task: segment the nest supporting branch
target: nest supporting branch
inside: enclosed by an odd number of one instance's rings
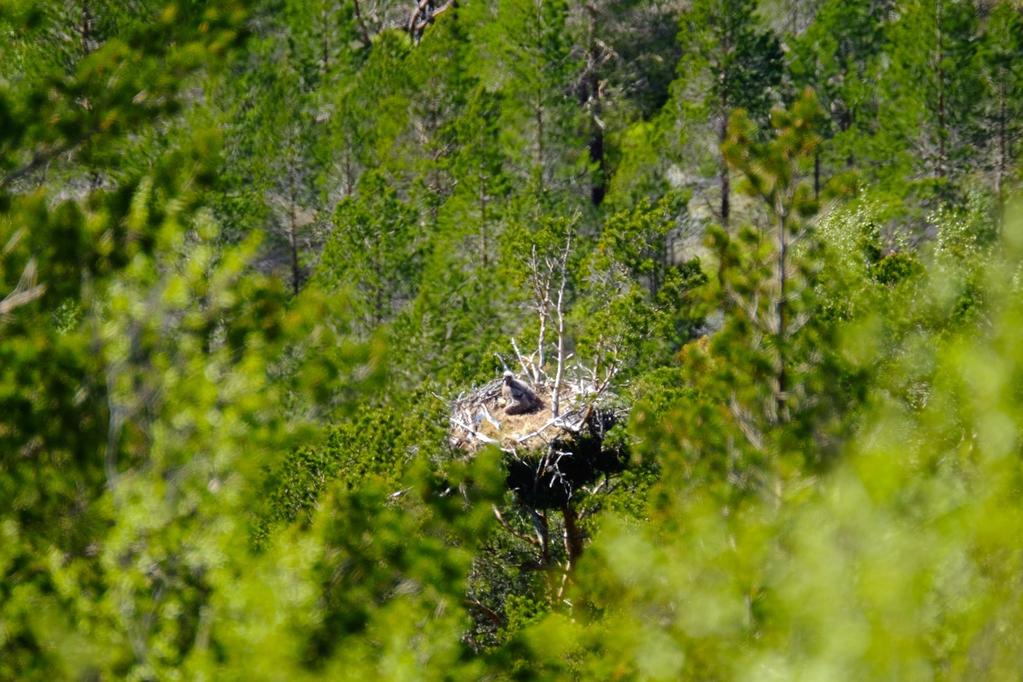
[[[569,503],[576,491],[584,490],[602,477],[624,468],[625,455],[614,448],[605,447],[604,436],[611,427],[625,416],[621,402],[609,391],[607,377],[572,365],[553,377],[540,373],[540,380],[528,386],[536,395],[537,408],[525,413],[507,410],[502,393],[504,378],[497,378],[460,395],[452,401],[449,417],[449,437],[452,448],[470,457],[484,447],[496,446],[505,453],[509,488],[515,491],[522,502],[533,509],[559,509]]]

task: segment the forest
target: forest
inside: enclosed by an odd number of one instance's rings
[[[1023,664],[1023,143],[1023,5],[1015,0],[5,0],[0,3],[0,680],[1019,680]]]

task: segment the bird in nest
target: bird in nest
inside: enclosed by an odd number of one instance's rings
[[[541,407],[541,402],[533,390],[524,383],[516,379],[512,371],[506,371],[503,376],[503,382],[501,393],[504,403],[504,412],[510,415],[525,414],[533,411]]]

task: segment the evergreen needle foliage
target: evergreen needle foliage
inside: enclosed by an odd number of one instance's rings
[[[1023,123],[1023,7],[1010,0],[421,0],[12,0],[0,9],[0,680],[1017,680],[1023,665],[1023,343]]]

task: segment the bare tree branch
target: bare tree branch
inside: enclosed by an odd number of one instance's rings
[[[360,0],[353,0],[355,19],[361,35],[365,44],[368,46],[372,40],[363,18],[360,5]]]
[[[517,538],[533,546],[538,547],[540,546],[539,540],[536,538],[520,532],[513,528],[511,526],[503,517],[496,505],[492,505],[492,510],[498,522],[505,531]]]
[[[552,413],[555,418],[559,417],[560,401],[560,391],[564,368],[565,359],[564,354],[564,317],[563,302],[567,279],[567,263],[572,241],[572,235],[571,230],[566,238],[565,246],[558,264],[561,277],[555,309],[557,317],[557,367],[552,399]]]

